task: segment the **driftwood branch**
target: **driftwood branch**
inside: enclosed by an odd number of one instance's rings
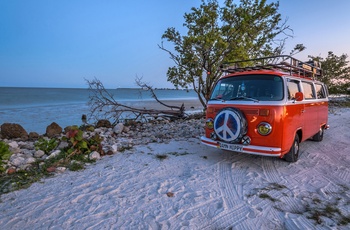
[[[146,90],[150,92],[153,98],[160,104],[169,109],[138,108],[133,106],[129,106],[121,103],[116,100],[111,90],[106,89],[103,85],[101,81],[95,78],[94,80],[86,80],[89,87],[90,93],[88,105],[89,105],[90,109],[89,119],[99,120],[100,119],[106,119],[111,120],[115,123],[128,119],[141,120],[147,120],[150,118],[154,118],[161,117],[165,118],[176,119],[184,117],[185,108],[183,103],[181,106],[174,106],[166,104],[158,99],[152,87],[142,81],[142,78],[137,78],[136,83],[142,90]]]

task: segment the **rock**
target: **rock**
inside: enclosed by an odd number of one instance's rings
[[[91,152],[89,155],[89,159],[92,160],[97,160],[101,159],[101,157],[99,153],[95,151]]]
[[[46,159],[48,159],[56,157],[61,153],[61,150],[56,150],[51,153],[50,154]]]
[[[40,158],[45,155],[45,152],[41,150],[37,150],[34,154],[34,157],[39,158]]]
[[[13,154],[17,154],[21,152],[21,149],[19,148],[10,148],[10,150],[12,153]]]
[[[96,151],[98,147],[94,145],[91,145],[89,149],[92,151]]]
[[[20,154],[13,154],[10,158],[10,164],[16,167],[18,167],[25,164],[26,162],[26,160],[24,156]]]
[[[105,127],[107,128],[111,128],[111,124],[109,120],[105,119],[101,119],[103,120],[99,120],[96,125],[96,128]]]
[[[28,138],[28,134],[24,128],[21,125],[12,123],[5,123],[1,125],[1,135],[4,140],[6,138],[10,139],[19,138],[23,140],[27,140]]]
[[[46,131],[46,135],[50,138],[55,137],[61,134],[62,133],[62,129],[57,123],[53,122],[48,126],[47,125]]]
[[[21,151],[20,152],[26,157],[24,158],[33,157],[33,155],[35,151],[34,151],[27,149],[21,149]]]
[[[63,149],[69,146],[68,142],[64,141],[61,141],[57,148],[58,149]]]
[[[13,141],[9,143],[8,144],[10,148],[15,149],[19,147],[18,143],[15,141]]]
[[[102,132],[102,128],[95,128],[94,132],[93,131],[92,135],[95,133],[99,133],[98,134]]]
[[[66,167],[57,167],[56,170],[56,172],[61,173],[62,173],[66,171]]]
[[[16,169],[14,168],[10,168],[6,170],[6,173],[9,175],[16,173]]]
[[[166,196],[167,195],[169,197],[174,197],[174,193],[172,192],[167,192]]]
[[[21,141],[22,142],[18,142],[19,148],[24,149],[29,149],[33,150],[34,148],[34,142],[27,142],[29,141],[25,142]]]
[[[32,167],[32,165],[30,164],[25,164],[23,165],[22,165],[18,167],[20,171],[21,170],[26,170]]]
[[[126,126],[125,127],[124,125],[123,132],[127,133],[130,132],[130,128]]]
[[[110,150],[114,153],[117,153],[118,151],[119,149],[120,151],[120,144],[116,143],[118,144],[114,144],[110,147],[113,148]]]
[[[74,126],[68,126],[64,128],[64,133],[66,133],[72,130],[75,130],[79,128],[77,125],[72,125]]]
[[[47,170],[47,172],[55,172],[56,171],[56,167],[52,166],[53,167],[49,167],[45,170]]]
[[[113,129],[113,132],[116,134],[121,134],[123,132],[124,126],[122,123],[118,123]]]
[[[26,164],[31,164],[37,161],[36,160],[34,157],[29,157],[25,159]]]
[[[28,134],[30,140],[37,140],[40,136],[38,133],[34,132],[30,132],[29,135]]]

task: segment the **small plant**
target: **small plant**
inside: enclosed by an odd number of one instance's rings
[[[47,154],[51,152],[53,150],[58,146],[58,142],[56,138],[48,139],[40,138],[35,144],[35,149],[37,150],[41,150],[45,152]]]
[[[266,193],[261,193],[259,196],[259,198],[264,199],[268,199],[273,202],[279,201],[279,200],[272,197]]]
[[[9,145],[6,143],[2,141],[0,141],[0,173],[4,172],[5,170],[5,166],[3,164],[3,160],[9,160],[12,154],[12,153],[9,149]]]
[[[81,163],[74,161],[75,162],[71,162],[71,163],[68,168],[70,169],[68,170],[74,171],[78,171],[84,169],[84,165]]]
[[[120,152],[126,152],[124,151],[128,150],[132,149],[132,146],[123,146],[119,149],[117,150]]]
[[[265,189],[268,190],[275,190],[279,191],[288,188],[284,185],[283,185],[276,183],[270,183],[270,185]]]
[[[45,175],[47,175],[46,170],[45,171],[39,166],[39,162],[35,162],[32,167],[26,170],[20,170],[13,174],[7,175],[9,174],[2,175],[0,178],[0,195],[6,193],[11,192],[16,190],[28,188],[32,183],[40,181],[41,178]]]
[[[170,152],[167,154],[177,156],[182,156],[190,154],[191,153],[185,152],[181,153],[177,152]]]
[[[346,216],[342,216],[341,220],[339,222],[340,225],[345,226],[349,224],[350,224],[350,215]]]
[[[69,144],[70,144],[69,149],[67,149],[68,156],[66,157],[70,158],[75,155],[84,155],[88,154],[92,151],[102,151],[102,147],[101,144],[102,138],[97,134],[89,139],[84,138],[83,135],[83,131],[77,127],[72,127],[67,133],[65,138],[66,138]]]
[[[156,157],[157,158],[160,160],[164,160],[164,159],[168,158],[168,156],[163,154],[157,154]]]

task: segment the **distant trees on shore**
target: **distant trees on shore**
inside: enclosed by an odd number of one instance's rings
[[[316,60],[320,62],[323,71],[323,75],[321,81],[325,83],[328,87],[329,92],[332,94],[350,94],[350,70],[349,61],[347,60],[348,56],[347,54],[343,54],[338,56],[331,51],[329,51],[327,57],[325,58],[318,56],[317,57],[309,56],[312,60]]]

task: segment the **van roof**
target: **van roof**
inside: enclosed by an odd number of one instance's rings
[[[322,76],[321,63],[315,61],[311,61],[303,62],[290,56],[286,55],[280,55],[276,56],[272,56],[260,58],[252,59],[223,63],[220,67],[223,72],[231,75],[252,74],[262,74],[260,73],[269,74],[274,74],[283,75],[288,74],[292,76],[297,77],[306,78],[314,80]]]

